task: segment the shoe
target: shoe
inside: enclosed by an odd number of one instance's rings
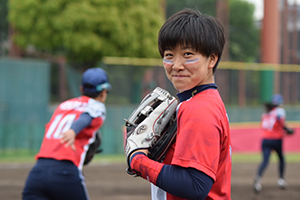
[[[278,184],[281,189],[285,189],[287,187],[287,183],[283,178],[279,178],[281,179],[278,179]]]
[[[257,194],[258,193],[262,190],[261,179],[261,177],[257,177],[254,182],[254,186],[253,184],[254,190]]]

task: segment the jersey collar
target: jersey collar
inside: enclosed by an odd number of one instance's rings
[[[198,93],[202,92],[203,91],[209,89],[217,89],[217,85],[214,83],[210,83],[212,84],[208,84],[197,86],[191,89],[177,94],[178,99],[179,97],[180,102],[182,102],[189,99]]]

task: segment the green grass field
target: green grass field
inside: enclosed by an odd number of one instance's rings
[[[257,163],[261,161],[262,157],[263,156],[259,153],[234,153],[232,156],[232,162],[235,163]],[[300,153],[287,153],[285,154],[286,162],[291,163],[300,163]],[[278,159],[276,154],[277,153],[273,152],[270,159],[271,162],[277,162]]]
[[[26,163],[35,162],[35,160],[34,155],[36,154],[25,152],[17,152],[19,153],[13,152],[8,152],[4,153],[0,152],[0,164],[3,163],[9,163],[13,162],[22,163]],[[233,153],[232,158],[232,162],[235,163],[259,163],[261,160],[261,154],[257,153]],[[124,162],[125,164],[126,160],[125,155],[121,154],[116,155],[100,154],[99,154],[94,157],[93,162],[102,163],[120,163]],[[288,153],[284,156],[286,156],[286,162],[291,163],[300,163],[300,153]],[[277,157],[275,153],[273,152],[271,156],[271,162],[277,162]]]

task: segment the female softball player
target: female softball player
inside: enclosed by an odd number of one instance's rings
[[[293,134],[293,129],[287,128],[285,120],[286,116],[285,109],[282,107],[283,103],[283,98],[280,94],[276,94],[271,97],[271,101],[265,104],[265,111],[262,115],[261,120],[261,127],[263,131],[262,150],[263,160],[258,169],[257,174],[255,178],[254,185],[254,189],[258,194],[262,189],[262,177],[265,170],[269,162],[270,155],[273,150],[277,153],[279,160],[279,174],[278,185],[283,189],[287,187],[287,184],[284,178],[285,161],[283,153],[282,144],[285,133],[289,134]]]
[[[130,167],[137,173],[152,183],[152,200],[215,199],[222,200],[227,200],[231,199],[231,145],[229,125],[226,109],[215,84],[214,74],[221,57],[225,41],[223,28],[220,22],[211,16],[202,15],[198,10],[184,10],[175,14],[166,21],[159,32],[158,43],[160,53],[163,59],[163,63],[166,75],[173,85],[179,92],[177,95],[181,103],[177,107],[177,137],[175,142],[169,148],[163,163],[157,162],[147,158],[148,150],[138,150],[131,154],[130,163]]]
[[[37,162],[29,174],[23,192],[23,200],[35,199],[42,200],[85,200],[89,199],[82,170],[87,151],[90,145],[95,139],[95,134],[102,125],[106,116],[106,112],[105,103],[107,95],[107,91],[111,89],[106,72],[100,68],[90,68],[83,73],[82,80],[82,84],[81,88],[82,96],[65,101],[60,104],[55,111],[50,121],[46,126],[44,137],[39,153],[36,156]]]

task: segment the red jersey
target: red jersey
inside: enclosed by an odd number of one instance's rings
[[[71,99],[64,102],[59,105],[53,114],[51,120],[46,126],[44,138],[41,146],[40,151],[36,156],[36,158],[52,158],[58,160],[70,160],[80,169],[82,168],[86,153],[90,144],[95,140],[95,135],[98,130],[102,125],[105,119],[106,111],[105,105],[102,103],[86,96],[80,96],[80,97]],[[65,144],[60,144],[60,133],[64,132],[70,129],[72,123],[83,113],[87,113],[93,118],[91,124],[80,131],[77,135],[74,144],[76,148],[76,151],[72,150],[71,147],[65,147]]]
[[[180,166],[186,168],[194,168],[203,172],[214,180],[214,183],[206,199],[231,200],[231,144],[229,124],[228,118],[225,107],[217,89],[207,89],[197,94],[188,100],[184,101],[178,105],[177,112],[178,125],[176,142],[171,146],[167,153],[164,163]],[[163,194],[158,187],[152,185],[152,199],[181,200],[185,200],[167,193]],[[155,198],[158,196],[163,198]]]
[[[282,139],[284,135],[284,131],[283,127],[285,123],[285,120],[286,114],[284,109],[279,107],[275,107],[268,113],[263,113],[261,119],[261,127],[263,131],[263,138],[266,139]]]

